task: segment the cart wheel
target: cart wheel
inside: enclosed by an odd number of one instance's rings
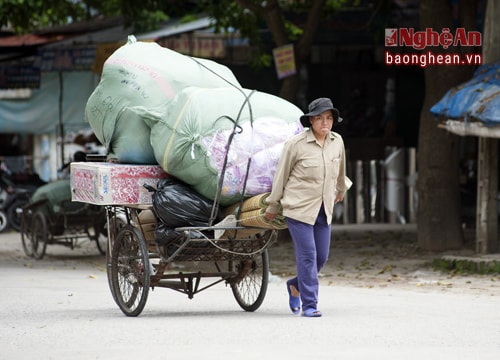
[[[1,232],[7,228],[8,222],[6,214],[2,211],[0,211],[0,232]]]
[[[142,311],[146,303],[150,284],[150,266],[147,247],[145,242],[140,233],[136,228],[130,225],[125,225],[119,232],[114,242],[111,257],[111,282],[113,287],[114,297],[117,304],[125,315],[130,316],[138,316]]]
[[[31,215],[29,215],[25,213],[23,213],[21,219],[21,227],[20,231],[21,235],[22,245],[24,251],[27,256],[32,257],[34,256],[33,251],[33,245],[31,229]]]
[[[48,238],[47,225],[45,217],[43,213],[38,211],[34,215],[32,223],[31,242],[32,242],[33,256],[37,259],[41,259],[44,257],[46,249]]]
[[[230,271],[234,271],[238,272],[242,270],[246,273],[242,279],[231,284],[231,288],[234,296],[237,302],[243,310],[252,312],[258,309],[264,300],[267,290],[269,275],[269,262],[267,248],[260,255],[248,260],[242,260],[238,262],[230,261]]]
[[[107,236],[108,240],[106,246],[106,269],[108,281],[108,284],[114,300],[117,302],[112,282],[111,270],[112,266],[111,257],[113,246],[118,233],[127,223],[125,215],[121,213],[119,214],[113,214],[107,213],[107,229]]]
[[[15,230],[19,232],[21,228],[21,222],[22,212],[18,211],[18,209],[20,210],[29,203],[29,199],[16,199],[7,210],[7,214],[9,223],[11,227]]]

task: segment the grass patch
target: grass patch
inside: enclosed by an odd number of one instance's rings
[[[456,273],[463,274],[500,274],[500,261],[494,260],[487,261],[483,260],[454,259],[447,259],[439,258],[433,260],[431,265],[434,270],[449,272],[452,271]]]

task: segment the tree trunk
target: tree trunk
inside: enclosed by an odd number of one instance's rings
[[[418,244],[420,248],[428,250],[445,250],[462,248],[464,239],[461,224],[461,210],[459,180],[459,137],[438,128],[438,120],[430,113],[429,109],[442,98],[450,88],[469,79],[473,69],[462,66],[433,65],[425,68],[425,98],[421,114],[421,119],[419,133],[418,174],[417,188],[419,197],[417,218],[418,230]],[[420,29],[431,28],[439,32],[444,28],[454,29],[450,1],[420,0]],[[444,52],[460,52],[457,48],[440,49],[432,48],[423,51]],[[461,7],[460,11],[475,11],[475,9]]]
[[[279,93],[280,97],[297,105],[300,82],[299,74],[302,66],[307,60],[310,54],[312,45],[314,41],[324,10],[325,0],[313,0],[306,20],[303,33],[300,38],[294,45],[296,73],[283,79]],[[272,0],[262,3],[265,5],[257,5],[248,1],[240,0],[239,2],[241,6],[248,8],[263,17],[269,30],[273,36],[276,46],[283,46],[290,42],[286,34],[282,10],[277,0]]]
[[[477,213],[476,216],[476,252],[484,254],[489,253],[497,253],[500,249],[500,243],[498,237],[498,201],[497,197],[498,191],[498,178],[499,160],[498,153],[499,149],[498,138],[479,138],[478,161]],[[487,4],[485,20],[485,25],[483,41],[483,63],[486,64],[495,62],[500,60],[500,27],[497,20],[500,15],[500,4],[496,1],[489,0]]]

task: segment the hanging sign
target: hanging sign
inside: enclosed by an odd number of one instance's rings
[[[289,44],[273,49],[273,55],[277,74],[279,79],[282,79],[288,76],[296,74],[296,68],[294,56],[294,51],[293,44]]]

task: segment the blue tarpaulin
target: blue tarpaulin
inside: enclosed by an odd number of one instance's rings
[[[440,101],[429,110],[435,115],[445,116],[452,119],[463,119],[467,121],[472,118],[480,121],[486,126],[491,126],[500,125],[500,62],[483,65],[476,70],[472,79],[464,83],[450,89]]]

